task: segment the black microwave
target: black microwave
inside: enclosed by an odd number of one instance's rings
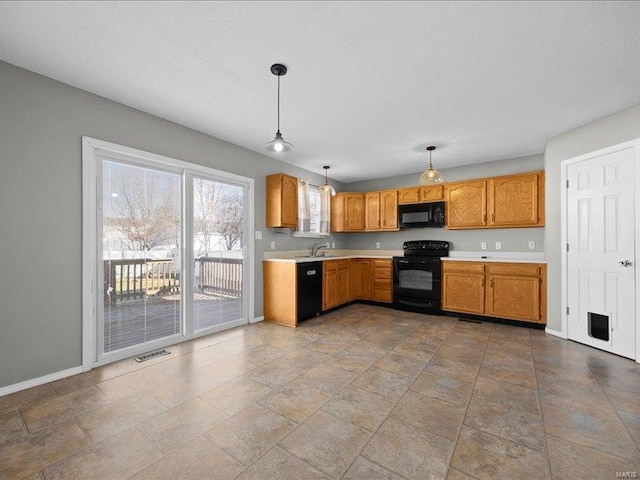
[[[422,203],[418,204],[398,205],[398,218],[400,228],[438,227],[445,227],[445,202],[440,202]]]

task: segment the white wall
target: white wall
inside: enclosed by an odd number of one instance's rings
[[[560,331],[562,310],[561,295],[561,257],[562,253],[561,236],[561,219],[560,208],[561,196],[564,190],[561,184],[560,163],[564,160],[620,143],[640,138],[640,105],[638,105],[611,115],[564,134],[552,138],[547,141],[544,157],[544,161],[546,176],[546,209],[545,254],[548,262],[548,328]]]

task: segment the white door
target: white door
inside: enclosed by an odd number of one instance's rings
[[[567,212],[568,252],[567,256],[568,276],[568,337],[573,340],[626,357],[635,358],[635,211],[634,148],[627,148],[569,165],[567,169]]]

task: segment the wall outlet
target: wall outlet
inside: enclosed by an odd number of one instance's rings
[[[497,250],[501,250],[502,248],[502,242],[499,241],[495,243],[495,249]]]
[[[261,240],[262,238],[262,232],[256,230],[255,233],[255,240]]]
[[[276,246],[276,242],[275,241],[271,241],[271,242],[270,246],[272,250],[275,250]]]
[[[487,250],[487,242],[481,242],[480,246],[481,250]]]
[[[536,247],[536,242],[534,241],[529,241],[528,243],[528,247],[530,250],[534,250]]]
[[[375,244],[375,248],[378,249],[382,248],[381,247],[381,243],[380,242],[376,242]]]
[[[335,242],[331,242],[331,248],[335,248]]]

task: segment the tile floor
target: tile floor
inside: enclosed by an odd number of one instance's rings
[[[264,322],[235,329],[171,347],[172,354],[141,364],[128,360],[0,398],[0,479],[73,479],[339,479],[615,479],[617,472],[640,472],[640,364],[529,329],[489,323],[478,324],[363,305],[353,305],[292,329]]]

